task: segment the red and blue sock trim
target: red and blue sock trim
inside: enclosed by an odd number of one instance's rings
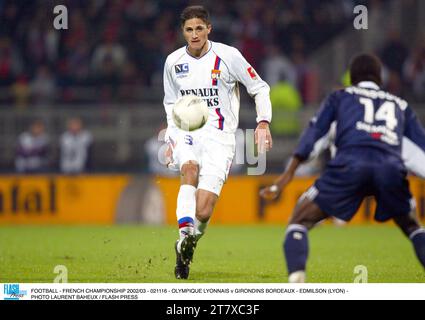
[[[193,218],[189,217],[184,217],[178,220],[179,229],[180,228],[188,227],[192,227],[194,226],[194,222]]]

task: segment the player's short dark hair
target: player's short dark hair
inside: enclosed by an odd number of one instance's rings
[[[185,8],[182,12],[180,16],[180,22],[182,27],[186,21],[193,18],[197,18],[202,20],[208,25],[210,24],[209,15],[208,11],[202,6],[200,5],[196,5],[192,6],[189,6]]]
[[[351,84],[355,85],[362,81],[372,81],[381,86],[382,82],[381,73],[382,65],[378,57],[372,54],[364,53],[358,55],[353,58],[350,64],[350,72]]]

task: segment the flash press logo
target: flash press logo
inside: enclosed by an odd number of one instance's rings
[[[20,285],[18,284],[4,284],[4,300],[18,300],[28,294],[26,290],[20,290]]]

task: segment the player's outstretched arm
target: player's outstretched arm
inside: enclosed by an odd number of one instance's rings
[[[276,180],[273,185],[264,188],[260,190],[260,196],[267,200],[273,200],[277,198],[282,191],[292,180],[296,170],[301,163],[302,162],[297,156],[293,156],[291,159],[289,164],[286,169]]]

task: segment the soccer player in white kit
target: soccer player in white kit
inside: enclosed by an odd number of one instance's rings
[[[271,117],[271,104],[269,96],[269,86],[264,82],[236,48],[208,40],[208,36],[212,29],[207,11],[201,6],[189,6],[183,10],[180,18],[183,35],[188,45],[175,51],[168,56],[164,68],[164,106],[166,111],[168,124],[165,139],[169,146],[166,152],[169,166],[178,167],[181,175],[181,184],[177,200],[177,216],[180,238],[175,245],[176,257],[175,275],[177,279],[187,279],[189,275],[189,268],[197,242],[204,233],[223,185],[227,178],[235,151],[235,133],[238,126],[240,100],[238,83],[243,83],[250,95],[255,98],[258,124],[255,133],[255,142],[260,153],[269,150],[272,146],[272,140],[269,128]],[[204,127],[198,130],[189,132],[178,129],[172,119],[172,108],[178,98],[188,94],[193,94],[203,98],[207,102],[209,109],[209,118]]]

